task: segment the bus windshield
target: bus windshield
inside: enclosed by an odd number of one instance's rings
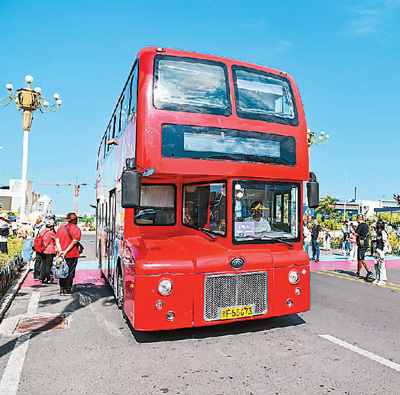
[[[195,185],[193,184],[184,186],[182,224],[190,227],[201,228],[222,236],[226,235],[226,183],[216,183],[206,184],[202,183]]]
[[[166,110],[206,113],[221,115],[230,115],[231,111],[229,96],[229,88],[226,65],[220,63],[193,59],[164,56],[156,56],[154,80],[154,104],[156,108]]]
[[[239,242],[276,242],[295,241],[299,240],[300,219],[299,212],[300,197],[299,196],[300,186],[296,183],[255,181],[238,180],[233,183],[233,219],[234,241]]]

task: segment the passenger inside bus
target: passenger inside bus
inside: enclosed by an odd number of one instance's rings
[[[265,232],[271,232],[271,226],[268,220],[263,216],[263,211],[267,209],[262,203],[262,202],[257,200],[252,203],[250,207],[252,216],[245,219],[245,222],[250,222],[254,224],[254,236],[261,236]]]

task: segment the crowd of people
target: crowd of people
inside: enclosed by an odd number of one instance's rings
[[[368,248],[371,248],[371,253],[374,257],[375,269],[375,280],[371,283],[379,285],[386,285],[387,279],[385,260],[386,254],[391,251],[387,230],[387,226],[383,220],[379,220],[373,225],[371,233],[369,227],[365,222],[363,214],[357,214],[357,227],[345,221],[341,229],[342,235],[342,246],[343,254],[351,260],[357,261],[357,269],[355,274],[356,278],[361,276],[361,271],[364,267],[366,274],[365,279],[373,279],[373,274],[365,258]],[[320,256],[320,241],[322,240],[324,250],[330,250],[330,240],[331,236],[328,228],[322,228],[319,224],[317,219],[314,219],[312,224],[310,220],[304,223],[303,230],[304,249],[309,256],[311,261],[319,262]],[[312,253],[311,258],[309,252],[310,242],[312,249]],[[370,235],[371,237],[371,247],[370,244]]]
[[[75,213],[69,213],[63,221],[65,225],[58,227],[55,215],[48,215],[44,217],[38,217],[33,226],[28,217],[22,216],[17,220],[10,221],[8,214],[2,213],[0,216],[0,252],[8,254],[8,238],[10,234],[23,239],[22,248],[22,259],[25,264],[33,264],[33,277],[35,281],[39,281],[43,284],[52,284],[56,283],[53,274],[53,261],[55,266],[59,266],[64,259],[68,267],[68,275],[64,278],[59,278],[60,294],[65,295],[74,294],[73,287],[73,281],[80,252],[81,229],[77,226],[78,218]],[[36,248],[33,246],[36,239]]]

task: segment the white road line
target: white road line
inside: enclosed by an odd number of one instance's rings
[[[372,360],[382,364],[395,370],[400,372],[400,365],[384,358],[365,350],[353,345],[341,340],[329,335],[318,335],[325,339],[341,346],[359,354]]]
[[[0,395],[13,395],[17,394],[20,379],[30,339],[32,335],[31,332],[20,336],[17,341],[11,354],[0,383]],[[40,291],[33,291],[27,310],[27,315],[32,315],[36,314],[40,297]]]
[[[40,298],[40,291],[34,291],[31,296],[30,302],[29,302],[26,315],[35,315],[37,312],[37,310]]]
[[[29,340],[32,334],[28,333],[29,334],[24,334],[19,337],[15,345],[8,362],[1,381],[0,384],[0,395],[13,395],[17,394],[18,387],[26,354],[28,348]]]

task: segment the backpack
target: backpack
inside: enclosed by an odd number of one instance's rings
[[[34,239],[34,243],[33,247],[36,252],[43,253],[46,249],[48,245],[45,245],[44,240],[44,235],[48,233],[49,229],[47,232],[43,233],[43,235],[40,235],[40,234]]]

